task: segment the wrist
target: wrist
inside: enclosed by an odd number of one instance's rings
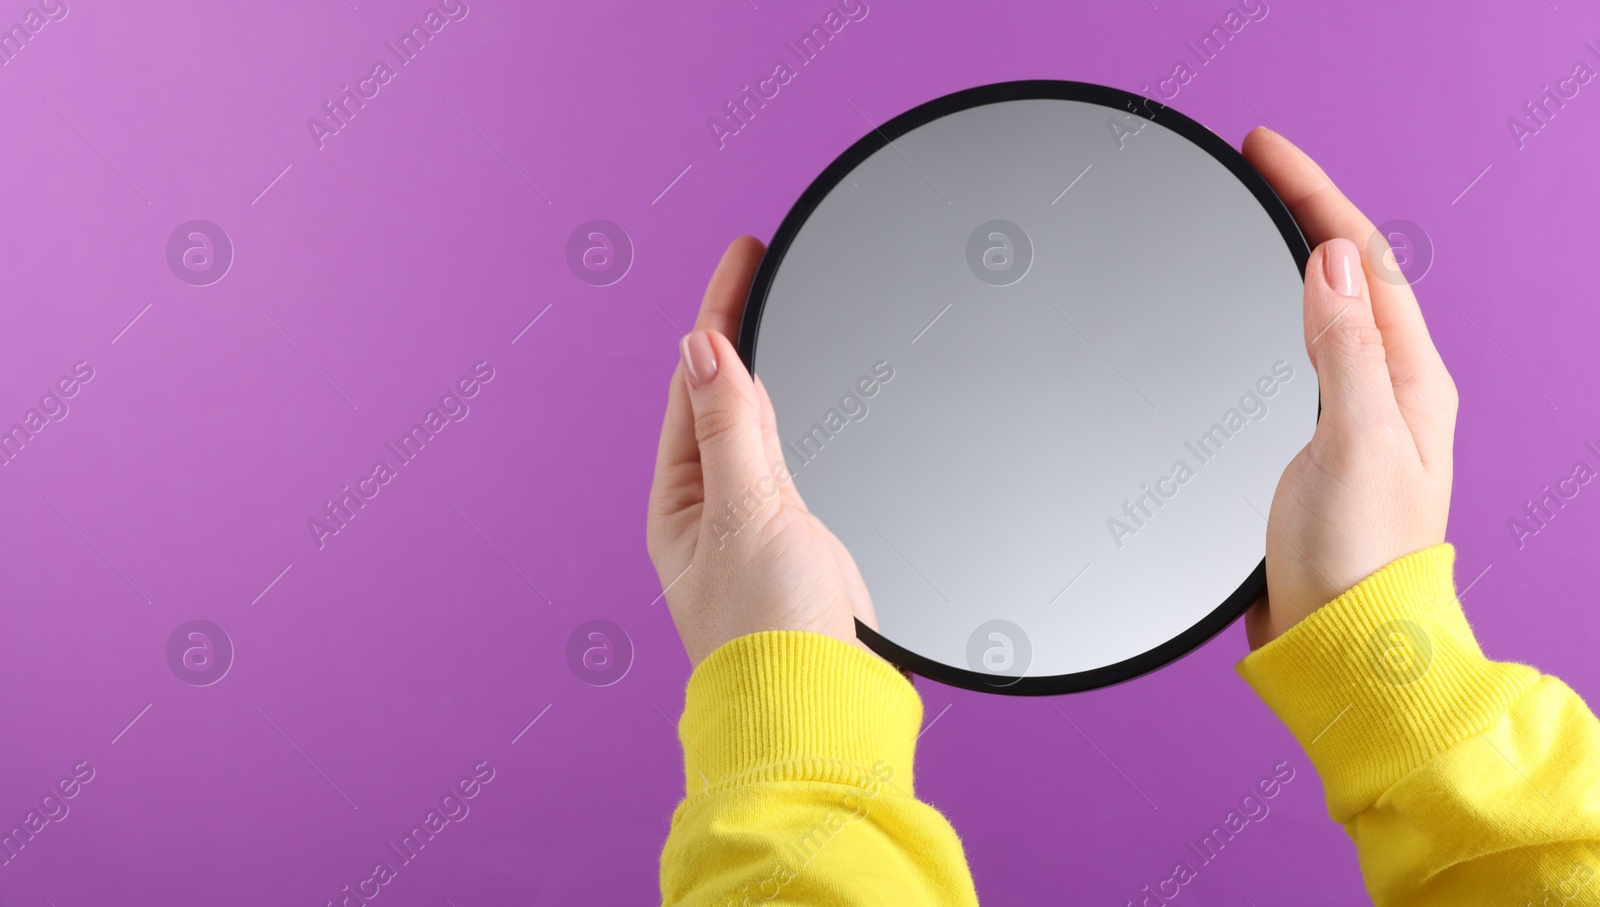
[[[923,709],[915,689],[895,668],[863,646],[818,633],[799,631],[765,631],[738,637],[713,650],[690,677],[679,732],[685,755],[686,789],[691,798],[722,788],[774,781],[810,781],[859,784],[862,774],[886,765],[892,773],[894,789],[912,791],[914,747]]]
[[[1454,547],[1442,544],[1396,559],[1239,662],[1236,669],[1302,744],[1324,781],[1331,815],[1340,822],[1369,807],[1387,788],[1436,754],[1483,729],[1538,677],[1536,670],[1520,665],[1491,662],[1484,656],[1460,607],[1453,583]]]

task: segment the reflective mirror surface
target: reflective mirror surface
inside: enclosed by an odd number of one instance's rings
[[[992,85],[940,99],[881,126],[844,154],[813,184],[778,231],[752,290],[739,347],[772,395],[789,469],[806,503],[852,552],[872,595],[880,628],[861,635],[890,659],[946,683],[1010,693],[1061,693],[1124,681],[1178,657],[1216,633],[1264,590],[1262,562],[1273,490],[1284,467],[1312,435],[1319,399],[1300,324],[1305,243],[1268,187],[1226,143],[1169,108],[1108,88],[1064,81]]]

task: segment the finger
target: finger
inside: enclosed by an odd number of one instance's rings
[[[723,547],[727,538],[757,526],[775,509],[770,498],[762,498],[758,490],[759,479],[768,473],[755,385],[730,341],[717,331],[696,330],[686,335],[680,345],[693,415],[694,431],[699,450],[704,493],[701,540],[714,540],[716,548]]]
[[[1455,388],[1429,334],[1414,293],[1407,283],[1368,279],[1374,322],[1382,334],[1387,368],[1396,403],[1412,433],[1422,459],[1448,461],[1452,445],[1455,414]],[[1260,126],[1245,137],[1243,153],[1284,201],[1311,245],[1316,246],[1336,237],[1348,239],[1370,256],[1369,243],[1377,254],[1391,252],[1386,236],[1374,243],[1376,227],[1333,183],[1321,166],[1279,134]],[[1363,269],[1367,278],[1390,270],[1364,256]]]
[[[1307,264],[1304,295],[1304,325],[1307,351],[1316,370],[1321,393],[1322,413],[1319,421],[1337,429],[1361,427],[1400,417],[1387,369],[1385,338],[1376,326],[1357,246],[1347,238],[1336,237],[1314,249]]]
[[[658,451],[651,496],[651,515],[657,519],[668,519],[703,501],[702,476],[698,445],[695,439],[693,413],[680,354],[670,385]],[[701,328],[737,330],[750,284],[764,248],[760,242],[747,235],[735,240],[725,251],[708,282],[696,323]]]
[[[695,330],[714,330],[729,338],[737,339],[748,293],[755,274],[765,250],[764,244],[753,237],[747,235],[736,238],[726,250],[709,283],[694,325]]]
[[[650,495],[650,513],[652,518],[670,518],[703,501],[702,478],[698,447],[694,440],[693,416],[680,355],[680,360],[671,377]]]
[[[802,510],[806,510],[804,503],[792,479],[792,473],[787,464],[781,440],[778,434],[775,409],[760,377],[755,375],[755,385],[761,417],[761,432],[768,473],[779,488],[784,500]]]

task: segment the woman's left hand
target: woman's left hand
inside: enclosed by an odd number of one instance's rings
[[[758,240],[743,236],[731,244],[711,277],[694,330],[680,341],[680,360],[672,378],[649,506],[647,545],[691,664],[697,665],[718,646],[740,636],[766,630],[816,631],[865,648],[855,636],[855,619],[877,628],[866,586],[848,550],[804,505],[785,464],[772,405],[760,382],[752,379],[729,339],[737,334],[746,296],[765,248]]]

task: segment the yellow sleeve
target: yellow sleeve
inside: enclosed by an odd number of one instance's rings
[[[912,685],[887,663],[854,646],[820,634],[772,630],[738,638],[718,648],[691,674],[679,730],[686,767],[686,796],[676,809],[661,859],[660,880],[663,904],[720,907],[751,905],[976,905],[976,894],[960,842],[945,817],[913,796],[913,756],[922,716],[922,704]]]
[[[1561,681],[1523,665],[1490,661],[1483,655],[1457,600],[1452,573],[1454,549],[1446,543],[1396,560],[1239,663],[1238,670],[1299,741],[1323,780],[1329,812],[1354,840],[1369,894],[1378,907],[1463,907],[1467,905],[1600,905],[1600,723],[1578,695]],[[1527,618],[1560,633],[1558,622],[1530,610]]]

